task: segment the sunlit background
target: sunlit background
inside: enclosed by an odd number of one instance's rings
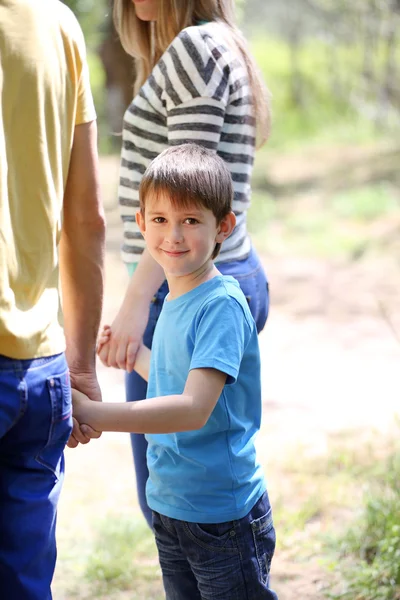
[[[274,511],[278,542],[272,573],[272,586],[283,600],[399,600],[400,594],[400,448],[399,440],[400,368],[400,0],[249,0],[237,2],[237,17],[271,93],[273,123],[270,141],[258,152],[253,179],[253,199],[248,225],[269,276],[272,304],[267,326],[261,337],[264,414],[258,448],[265,467]],[[67,453],[67,474],[59,514],[59,557],[54,586],[54,600],[160,600],[163,596],[155,546],[138,509],[128,435],[104,434],[99,441]],[[118,165],[123,112],[132,98],[134,63],[122,50],[112,24],[110,6],[106,0],[68,0],[85,33],[93,92],[98,116],[102,192],[108,226],[104,322],[111,322],[123,297],[128,278],[118,253],[122,235],[117,206]],[[124,399],[123,373],[98,366],[104,399],[113,401]]]

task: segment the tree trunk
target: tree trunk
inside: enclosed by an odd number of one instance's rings
[[[378,126],[387,125],[390,110],[395,107],[396,99],[396,49],[397,45],[396,30],[396,13],[390,5],[386,23],[385,57],[384,62],[382,79],[378,101],[378,106],[376,118],[376,122]]]
[[[135,76],[135,68],[134,59],[125,52],[121,44],[113,23],[110,9],[110,14],[104,39],[98,50],[99,55],[105,71],[106,100],[105,104],[106,108],[106,113],[111,133],[116,141],[116,145],[121,145],[117,142],[122,131],[123,117],[126,109],[132,101],[133,95],[133,87]]]

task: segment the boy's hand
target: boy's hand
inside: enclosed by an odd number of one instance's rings
[[[72,397],[73,411],[73,416],[78,422],[82,426],[88,425],[89,420],[87,416],[87,412],[86,408],[93,402],[87,395],[73,388],[71,390]]]
[[[71,385],[71,389],[80,390],[94,401],[101,402],[102,398],[100,389],[95,372],[86,373],[70,369]],[[68,448],[75,448],[80,444],[87,444],[92,439],[99,438],[101,433],[88,426],[80,427],[75,415],[73,413],[73,430],[67,444]]]
[[[99,356],[103,347],[106,343],[107,345],[110,340],[111,336],[111,329],[110,325],[103,325],[103,329],[98,338],[97,342],[96,351]]]
[[[111,326],[107,325],[103,325],[103,329],[99,335],[96,348],[96,352],[99,356],[103,363],[105,364],[105,361],[102,359],[106,359],[108,355],[108,349],[104,348],[110,341],[112,331],[111,330]]]

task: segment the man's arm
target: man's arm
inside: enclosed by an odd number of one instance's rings
[[[123,403],[92,403],[73,390],[74,412],[79,422],[87,424],[97,431],[112,431],[142,433],[168,433],[200,429],[206,424],[221,394],[226,381],[226,374],[215,369],[206,368],[190,370],[183,394],[151,398],[144,401]]]
[[[97,126],[94,122],[76,125],[63,206],[63,224],[59,250],[62,297],[66,343],[66,354],[71,376],[72,386],[86,394],[93,400],[102,400],[95,372],[95,351],[96,339],[102,311],[105,232],[105,220],[99,192],[97,144]]]

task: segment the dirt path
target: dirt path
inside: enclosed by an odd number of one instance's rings
[[[323,262],[265,257],[265,261],[271,282],[272,306],[268,325],[260,337],[264,399],[263,427],[258,442],[261,456],[266,465],[273,463],[275,456],[293,452],[300,444],[311,454],[325,453],[329,434],[346,429],[357,431],[365,426],[385,430],[399,411],[400,397],[400,346],[382,312],[382,302],[389,312],[391,321],[400,327],[399,308],[400,289],[398,272],[389,268],[386,274],[370,265],[366,268],[352,265],[333,266]],[[126,434],[107,434],[97,442],[67,453],[68,471],[60,508],[61,545],[67,528],[71,507],[81,505],[75,513],[81,535],[89,527],[83,508],[90,507],[91,516],[103,517],[109,512],[139,516],[134,485],[129,439]],[[110,203],[107,207],[108,232],[107,270],[104,321],[110,323],[118,308],[128,279],[118,253],[121,231],[117,212]],[[301,597],[320,600],[321,572],[317,566],[310,564],[305,575],[303,568],[295,564],[288,565],[278,552],[275,564],[275,584],[282,600],[293,600]],[[99,365],[99,376],[105,399],[118,401],[124,398],[123,373]],[[271,481],[272,496],[279,494],[279,481]]]

